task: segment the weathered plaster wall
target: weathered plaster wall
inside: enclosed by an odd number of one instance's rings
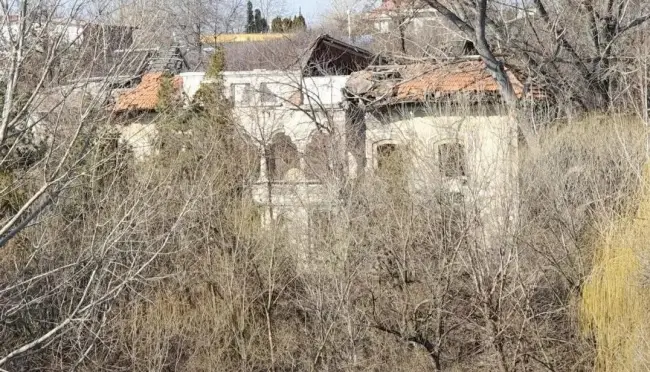
[[[345,111],[341,105],[343,101],[342,91],[348,76],[336,76],[304,78],[296,71],[279,71],[256,70],[237,72],[227,72],[223,73],[224,93],[233,103],[235,118],[259,150],[261,175],[252,188],[254,200],[264,208],[264,221],[268,224],[272,219],[284,221],[291,230],[293,239],[302,245],[306,245],[310,209],[328,207],[336,202],[339,190],[335,185],[320,182],[306,177],[306,163],[303,157],[313,136],[320,132],[331,133],[336,140],[338,153],[334,155],[347,160],[345,152],[346,118]],[[301,158],[296,167],[289,170],[281,180],[269,181],[264,151],[271,143],[276,134],[287,135],[296,147]],[[186,99],[191,100],[203,83],[208,83],[202,73],[182,73]]]
[[[426,196],[434,192],[445,191],[461,193],[470,210],[476,211],[485,229],[485,234],[493,236],[497,230],[501,231],[516,217],[515,202],[517,187],[517,131],[513,121],[506,115],[495,112],[478,115],[463,115],[452,112],[443,113],[413,114],[409,113],[380,120],[367,114],[366,121],[367,128],[366,153],[369,172],[374,172],[377,165],[377,147],[383,144],[390,143],[405,147],[408,160],[409,185],[415,194]],[[466,177],[445,177],[440,170],[438,145],[455,142],[462,144],[465,150]]]
[[[143,159],[154,151],[153,145],[158,133],[155,123],[147,123],[136,122],[125,125],[118,125],[117,129],[120,133],[121,140],[128,144],[131,148],[136,159]]]

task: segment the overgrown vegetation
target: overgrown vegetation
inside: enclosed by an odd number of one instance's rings
[[[155,110],[137,114],[109,111],[100,95],[123,76],[117,73],[100,83],[85,70],[88,81],[79,94],[40,89],[39,80],[55,86],[66,63],[48,54],[42,43],[16,42],[3,76],[0,133],[0,371],[540,371],[641,371],[650,369],[648,321],[648,169],[647,81],[628,83],[631,75],[641,76],[641,49],[631,54],[634,29],[645,22],[624,12],[636,3],[616,0],[593,10],[590,40],[580,41],[581,27],[540,31],[532,49],[513,37],[508,27],[521,27],[528,13],[506,24],[491,7],[484,22],[472,19],[488,2],[424,2],[455,6],[462,18],[455,22],[467,38],[498,40],[500,49],[531,65],[531,75],[550,90],[543,124],[531,119],[532,147],[521,141],[511,166],[517,170],[516,188],[490,216],[479,198],[487,189],[472,183],[471,158],[459,159],[465,148],[449,143],[450,153],[421,154],[410,142],[377,145],[377,160],[365,153],[372,144],[341,133],[317,107],[318,92],[301,97],[314,108],[309,114],[318,140],[297,147],[285,132],[279,145],[273,144],[274,129],[255,136],[237,120],[239,113],[224,93],[224,48],[216,46],[200,89],[186,107],[178,105],[173,74],[163,76]],[[455,102],[453,124],[459,127],[483,115],[487,125],[493,116],[526,118],[526,105],[518,103],[486,111]],[[156,135],[147,156],[137,157],[138,149],[125,143],[125,128],[150,127]],[[346,150],[330,159],[326,155],[347,145],[343,139],[361,142],[363,149],[355,177],[345,178],[355,156]],[[303,16],[272,20],[272,31],[287,32],[306,27]],[[265,18],[248,2],[247,32],[268,32]],[[493,146],[477,133],[465,147]],[[267,108],[286,103],[278,100],[253,113],[271,121]],[[552,18],[543,12],[529,24],[544,25]],[[412,187],[413,173],[426,179],[424,187]],[[324,194],[334,195],[332,203],[312,203]],[[479,35],[486,23],[497,36]],[[538,13],[548,1],[534,1]],[[74,67],[63,75],[83,75]],[[283,129],[290,119],[275,118]],[[593,58],[592,45],[603,53]],[[505,71],[499,62],[490,71]],[[293,230],[297,221],[307,230]],[[20,66],[33,59],[38,65]],[[66,50],[55,42],[52,50]],[[613,110],[620,101],[623,113]],[[311,167],[307,176],[299,168]],[[127,84],[138,82],[129,75]]]

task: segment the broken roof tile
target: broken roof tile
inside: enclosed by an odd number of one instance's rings
[[[118,112],[131,110],[146,111],[154,111],[159,103],[159,93],[164,79],[165,73],[161,72],[143,74],[141,82],[135,87],[124,92],[118,96],[114,111]],[[172,76],[172,82],[175,96],[181,93],[183,83],[181,76]]]
[[[463,60],[439,64],[423,63],[404,65],[373,67],[361,72],[353,74],[346,85],[347,90],[354,95],[360,96],[370,101],[379,101],[384,104],[398,102],[420,102],[435,98],[460,94],[498,94],[500,90],[498,83],[487,71],[484,63],[479,60]],[[538,90],[526,91],[525,86],[511,70],[506,69],[516,95],[522,97],[525,93],[538,98],[543,94]]]

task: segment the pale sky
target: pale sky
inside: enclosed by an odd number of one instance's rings
[[[306,19],[308,26],[315,26],[321,23],[323,16],[336,7],[340,11],[348,7],[352,7],[354,11],[359,11],[361,6],[376,3],[381,3],[381,0],[252,0],[255,7],[263,3],[272,4],[271,9],[275,6],[277,11],[281,9],[281,15],[291,17],[298,14],[300,9],[303,15]],[[275,14],[269,14],[267,17],[273,18]]]
[[[328,0],[287,0],[286,8],[289,14],[297,14],[300,8],[308,23],[315,24],[319,23],[321,17],[324,12],[328,9],[330,5]]]

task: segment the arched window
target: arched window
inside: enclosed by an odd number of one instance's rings
[[[321,180],[321,181],[330,175],[332,171],[332,161],[330,154],[333,154],[331,136],[325,133],[317,132],[311,136],[311,138],[305,149],[304,159],[306,168],[305,173],[307,179],[312,180]]]
[[[290,137],[283,133],[274,134],[266,155],[266,159],[269,179],[273,181],[279,181],[284,179],[288,171],[292,169],[299,169],[300,159],[296,145],[292,141]]]

